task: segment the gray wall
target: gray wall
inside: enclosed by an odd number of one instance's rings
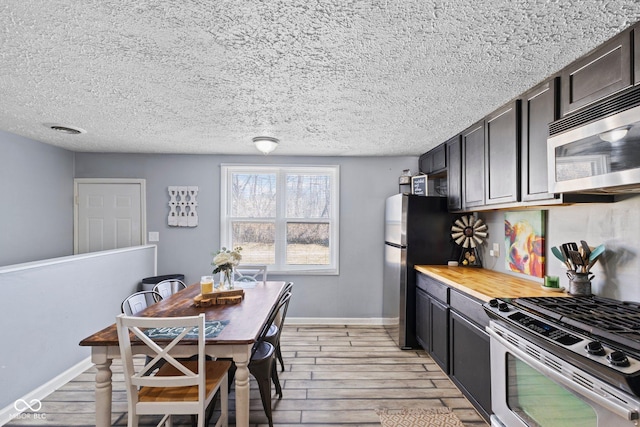
[[[340,274],[336,276],[305,275],[269,276],[274,279],[293,281],[295,285],[295,295],[288,313],[291,317],[350,318],[382,318],[383,219],[385,198],[398,192],[398,178],[404,168],[416,170],[417,157],[355,157],[333,158],[313,157],[177,155],[98,154],[76,153],[76,178],[145,178],[147,186],[147,231],[159,231],[158,254],[158,274],[184,273],[188,282],[199,281],[199,276],[211,272],[211,254],[219,249],[220,181],[220,167],[221,163],[340,165]],[[169,195],[166,188],[172,185],[191,185],[199,187],[198,202],[199,225],[195,228],[168,227],[167,221]]]
[[[640,250],[640,195],[624,197],[615,203],[593,204],[585,204],[547,208],[546,257],[547,274],[560,276],[561,286],[568,287],[569,280],[566,276],[566,267],[554,257],[550,250],[551,246],[558,246],[563,243],[584,240],[593,246],[605,243],[606,251],[592,270],[595,276],[592,282],[592,292],[598,295],[623,300],[640,301],[640,261],[638,257]],[[504,212],[480,212],[479,217],[487,221],[489,228],[488,243],[499,242],[501,251],[499,258],[488,257],[489,244],[484,249],[484,266],[494,270],[506,272],[505,263],[504,228]],[[521,277],[532,279],[532,277],[516,274]]]
[[[73,254],[73,190],[74,156],[72,152],[38,142],[9,133],[0,131],[0,192],[3,202],[0,211],[0,266]]]
[[[219,184],[221,163],[288,164],[339,164],[341,168],[341,219],[340,276],[282,276],[273,278],[294,281],[297,291],[289,315],[297,317],[350,317],[354,318],[381,317],[382,279],[382,236],[383,204],[386,197],[397,192],[397,178],[404,168],[416,169],[417,158],[411,157],[317,158],[258,156],[158,155],[76,153],[74,175],[74,153],[0,131],[0,187],[7,202],[0,211],[0,266],[72,254],[73,214],[73,178],[145,178],[147,182],[148,231],[159,231],[158,256],[158,274],[184,273],[191,283],[210,271],[211,253],[219,248]],[[586,240],[592,245],[605,243],[608,250],[594,269],[593,291],[603,296],[640,301],[640,263],[637,256],[640,250],[640,196],[628,196],[613,204],[586,204],[548,208],[546,252],[548,274],[560,275],[562,284],[568,284],[562,265],[552,257],[549,247],[568,241]],[[200,225],[196,228],[171,228],[166,225],[168,196],[167,187],[171,185],[196,185],[201,188],[198,198]],[[507,272],[504,263],[504,212],[481,212],[479,216],[489,223],[489,243],[500,242],[502,251],[499,258],[490,258],[486,246],[483,255],[485,268]]]
[[[72,256],[14,266],[0,269],[0,287],[2,294],[0,301],[0,318],[4,326],[0,353],[0,409],[10,405],[17,399],[34,390],[88,357],[91,349],[77,345],[80,341],[115,321],[115,317],[120,313],[120,302],[137,288],[140,277],[155,275],[155,246],[139,246],[139,247]]]

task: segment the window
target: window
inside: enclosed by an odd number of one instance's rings
[[[221,188],[221,246],[230,247],[242,246],[242,264],[267,264],[270,272],[279,273],[288,272],[322,274],[338,274],[338,196],[339,166],[316,166],[292,167],[237,165],[222,165]]]

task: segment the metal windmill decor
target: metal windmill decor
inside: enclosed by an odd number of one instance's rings
[[[464,266],[482,267],[482,264],[478,250],[478,246],[482,245],[487,236],[487,225],[480,219],[476,218],[471,215],[467,215],[455,220],[451,228],[451,236],[458,245],[462,247],[462,251],[459,263]]]

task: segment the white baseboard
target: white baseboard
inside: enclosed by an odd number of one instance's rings
[[[398,318],[316,318],[294,317],[286,317],[286,324],[293,325],[359,325],[382,326],[398,324]]]
[[[0,410],[0,426],[4,425],[24,412],[28,409],[26,403],[33,405],[34,401],[38,402],[42,400],[50,394],[70,381],[88,369],[93,366],[90,356],[83,360],[39,387],[28,393],[15,401],[15,402]],[[41,410],[40,413],[46,416]]]

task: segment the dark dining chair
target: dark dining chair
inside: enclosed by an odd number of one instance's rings
[[[272,312],[260,335],[260,337],[252,349],[252,355],[248,367],[249,371],[255,378],[258,384],[264,410],[269,422],[269,426],[273,427],[271,397],[271,382],[274,382],[279,397],[282,398],[282,392],[275,364],[275,359],[276,347],[265,339],[267,334],[277,317],[281,315],[288,305],[291,296],[290,292],[281,296],[275,308]]]
[[[284,363],[281,351],[280,341],[280,337],[285,319],[288,307],[288,301],[281,313],[277,316],[273,324],[268,331],[265,339],[269,342],[275,347],[276,351],[276,357],[280,363],[282,372],[285,370]],[[292,292],[293,282],[288,282],[283,290],[281,295],[285,295]],[[279,393],[281,398],[281,393]]]
[[[251,357],[248,367],[250,372],[254,377],[258,385],[264,410],[268,420],[269,426],[273,427],[271,397],[271,382],[275,384],[279,397],[282,397],[282,392],[278,377],[275,361],[276,347],[266,340],[267,333],[277,318],[288,304],[291,296],[291,292],[285,293],[283,292],[270,314],[259,335],[258,339],[252,348]],[[230,370],[229,382],[232,383],[235,373],[235,366],[232,366]]]

